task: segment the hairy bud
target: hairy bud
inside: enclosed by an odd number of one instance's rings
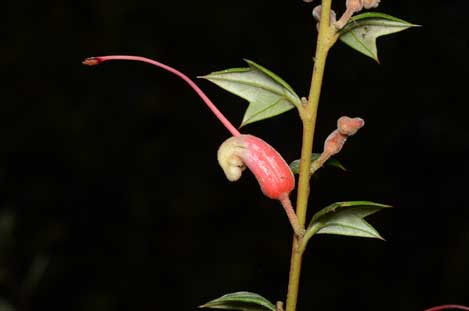
[[[363,8],[363,0],[346,0],[346,10],[348,11],[352,11],[353,13],[361,11]]]
[[[322,8],[322,7],[320,4],[313,9],[312,14],[315,19],[315,20],[319,22],[321,18]],[[332,24],[336,23],[336,13],[332,10],[331,9],[330,18],[330,23]]]
[[[342,149],[346,141],[348,136],[341,134],[338,130],[334,130],[326,139],[324,145],[323,154],[328,156],[326,157],[328,158],[340,152]]]
[[[380,0],[361,0],[363,1],[363,5],[365,9],[369,9],[378,7],[380,3]]]
[[[360,128],[364,126],[365,122],[363,119],[359,118],[352,118],[345,116],[342,117],[337,120],[337,128],[340,134],[348,136],[351,136],[355,134]]]
[[[365,123],[363,119],[359,118],[352,118],[345,116],[343,116],[338,119],[337,124],[337,129],[332,132],[327,138],[324,145],[324,149],[323,153],[327,158],[340,152],[348,137],[354,135]]]
[[[346,0],[346,10],[339,20],[335,24],[335,25],[338,29],[342,29],[347,23],[353,15],[354,14],[360,11],[364,8],[367,9],[374,8],[378,6],[380,2],[380,0]]]
[[[332,156],[339,153],[342,149],[349,136],[354,135],[360,128],[364,126],[364,120],[360,118],[352,118],[346,116],[340,117],[337,122],[337,127],[326,139],[324,144],[323,151],[317,160],[312,163],[310,171],[312,174],[325,164],[325,162]]]

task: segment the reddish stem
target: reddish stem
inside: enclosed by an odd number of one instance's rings
[[[297,237],[303,237],[305,232],[304,227],[303,227],[299,224],[297,216],[289,198],[288,195],[284,195],[279,199],[287,215],[291,225]]]
[[[240,133],[231,123],[218,109],[215,105],[207,96],[191,79],[181,72],[169,66],[148,58],[138,56],[122,55],[112,55],[110,56],[102,56],[86,58],[83,62],[83,64],[91,66],[97,65],[103,62],[111,60],[123,60],[136,61],[148,63],[161,68],[170,72],[178,76],[191,86],[192,89],[196,92],[215,115],[228,130],[234,136],[240,136]]]
[[[449,309],[457,309],[469,311],[469,307],[461,305],[450,304],[446,305],[442,305],[429,308],[423,311],[437,311]]]

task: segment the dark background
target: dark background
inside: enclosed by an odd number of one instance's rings
[[[272,300],[285,299],[292,232],[279,204],[262,196],[253,175],[247,172],[238,183],[228,183],[216,161],[216,150],[229,134],[183,82],[168,73],[148,65],[128,62],[107,63],[91,69],[80,64],[86,56],[113,54],[135,54],[154,58],[180,69],[192,77],[226,68],[244,66],[242,58],[252,59],[279,74],[303,97],[308,91],[316,31],[311,15],[312,5],[297,1],[242,0],[238,1],[170,1],[90,0],[86,1],[8,1],[3,5],[0,59],[3,78],[0,111],[0,310],[8,310],[7,303],[21,310],[196,310],[197,305],[228,292],[243,290],[255,291]],[[362,116],[368,124],[348,142],[339,158],[349,170],[345,172],[326,167],[312,183],[311,212],[334,201],[366,199],[391,204],[396,208],[369,217],[388,242],[332,236],[316,236],[305,255],[299,310],[419,310],[442,303],[469,304],[469,206],[467,199],[469,132],[467,121],[467,84],[469,45],[466,1],[383,1],[378,10],[424,26],[379,40],[381,66],[338,42],[330,54],[319,112],[316,151],[341,115]],[[297,114],[293,111],[273,119],[247,126],[242,130],[266,139],[290,161],[299,157],[301,127]],[[246,103],[203,80],[200,85],[236,125],[240,123]],[[341,12],[344,2],[335,0],[334,7]]]

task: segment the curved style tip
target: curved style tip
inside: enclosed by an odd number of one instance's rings
[[[89,57],[85,59],[82,62],[83,65],[92,66],[98,65],[100,62],[98,58],[94,57]]]

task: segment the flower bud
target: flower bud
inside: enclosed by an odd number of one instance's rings
[[[363,8],[363,0],[347,0],[346,3],[346,9],[347,11],[351,11],[353,13],[361,11]]]
[[[344,145],[347,139],[347,136],[342,134],[337,130],[334,130],[326,139],[324,145],[323,154],[327,156],[325,159],[327,159],[332,156],[340,152]]]
[[[360,128],[364,126],[365,123],[363,119],[359,118],[352,118],[345,116],[342,117],[337,120],[337,128],[340,134],[348,136],[351,136],[355,134]]]
[[[314,161],[311,167],[311,175],[318,169],[323,166],[326,161],[332,156],[339,153],[342,149],[349,136],[354,135],[360,128],[364,126],[364,120],[360,118],[352,118],[345,116],[343,116],[337,120],[337,127],[326,139],[324,145],[323,151],[317,160]]]
[[[364,8],[369,9],[378,7],[380,3],[380,0],[362,0],[363,2],[363,4]]]
[[[313,9],[312,14],[315,19],[315,20],[319,22],[321,18],[322,8],[322,7],[320,4]],[[330,23],[332,24],[336,23],[336,15],[335,11],[331,10],[330,13]]]
[[[240,178],[243,170],[248,167],[255,176],[263,193],[268,197],[273,199],[282,200],[288,197],[288,194],[295,188],[295,179],[288,165],[278,152],[271,146],[261,139],[251,135],[242,135],[238,136],[234,136],[226,140],[220,147],[218,151],[218,161],[224,172],[228,180],[235,181]]]
[[[341,17],[335,24],[335,25],[338,29],[342,29],[347,23],[350,19],[354,13],[361,11],[363,8],[363,0],[347,0],[346,3],[346,10]]]
[[[354,14],[361,11],[363,8],[367,9],[374,8],[378,6],[380,2],[380,0],[346,0],[346,10],[341,17],[335,24],[335,25],[338,29],[342,29],[347,23],[353,15]]]

